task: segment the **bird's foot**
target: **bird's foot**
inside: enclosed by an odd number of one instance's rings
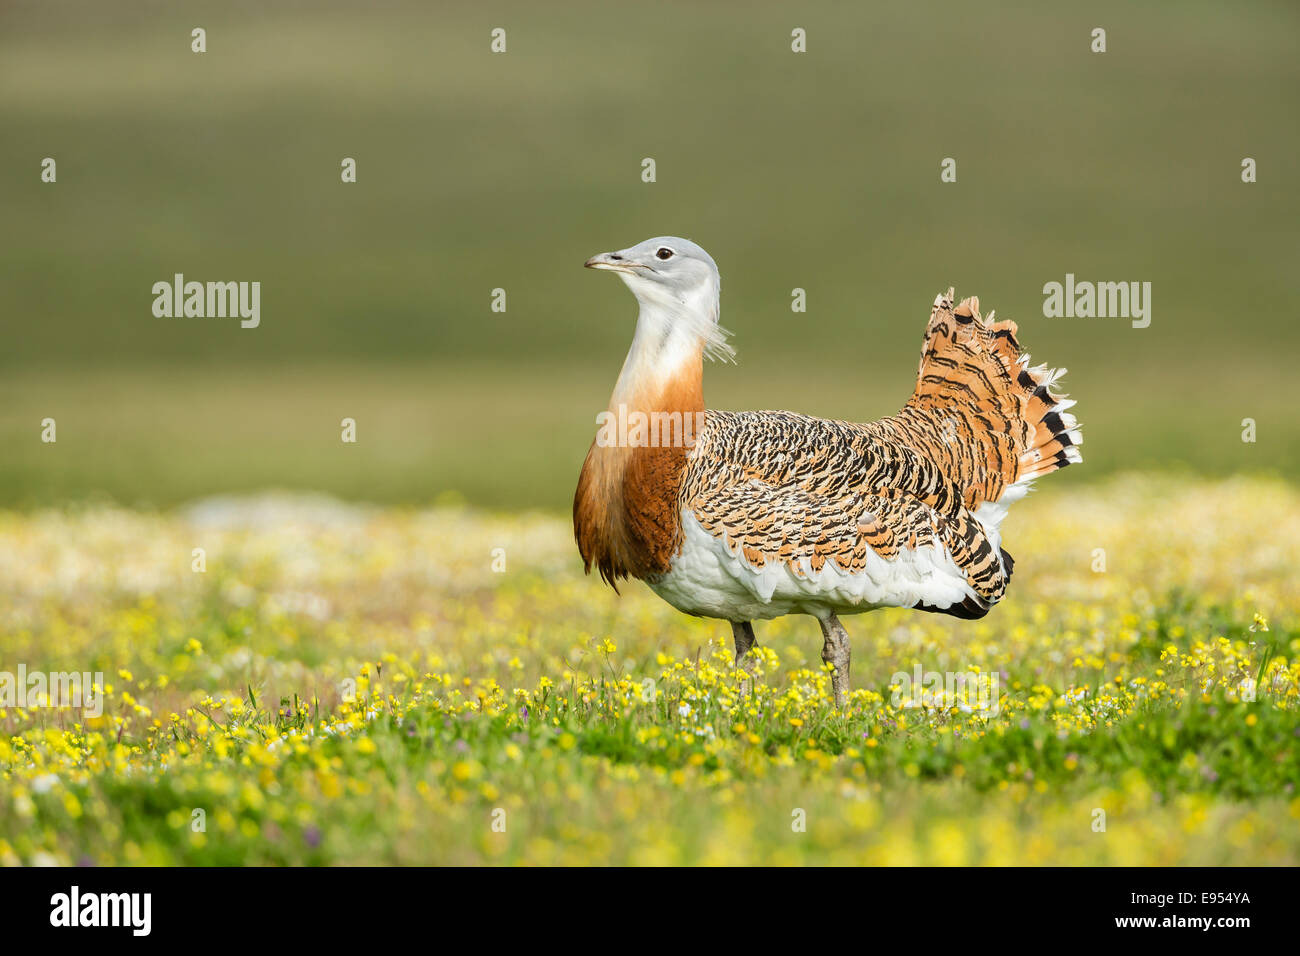
[[[833,614],[820,623],[824,634],[823,661],[832,666],[831,682],[836,708],[841,709],[845,706],[850,690],[850,668],[851,652],[849,636],[837,617]]]
[[[755,657],[751,652],[756,645],[756,641],[753,633],[752,624],[748,622],[733,622],[733,636],[735,644],[735,650],[736,668],[747,675],[742,680],[740,686],[740,693],[743,698],[752,695],[753,685],[754,668],[756,662]]]
[[[835,669],[832,674],[832,689],[836,708],[841,710],[845,707],[850,688],[848,661],[842,663],[834,663]]]

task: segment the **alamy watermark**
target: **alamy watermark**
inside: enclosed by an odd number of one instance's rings
[[[155,297],[152,309],[153,315],[160,318],[185,317],[212,318],[239,317],[241,328],[257,328],[260,323],[260,281],[201,282],[184,280],[183,274],[177,273],[171,282],[164,280],[152,284],[152,292]]]
[[[891,677],[890,685],[893,690],[891,702],[894,707],[908,709],[917,708],[942,711],[957,709],[962,712],[987,717],[996,717],[1000,710],[1000,676],[997,672],[988,673],[980,671],[946,672],[923,671],[917,662],[912,673],[898,671]]]
[[[103,694],[104,680],[102,672],[28,672],[24,664],[20,664],[16,673],[0,670],[0,707],[32,709],[51,707],[81,708],[85,716],[98,717],[103,715]]]
[[[148,936],[151,931],[152,894],[148,892],[97,893],[81,891],[79,885],[72,885],[69,892],[53,894],[50,899],[51,910],[49,922],[52,927],[116,927],[129,928],[136,937]]]
[[[1133,328],[1147,328],[1151,321],[1151,282],[1106,282],[1076,281],[1073,273],[1067,273],[1064,283],[1050,281],[1043,286],[1044,301],[1043,312],[1044,317],[1065,317],[1069,318],[1110,317],[1129,318]]]
[[[705,412],[659,411],[646,411],[628,408],[623,402],[614,410],[603,411],[596,416],[597,431],[596,444],[600,447],[673,447],[693,449],[699,434],[705,426]]]

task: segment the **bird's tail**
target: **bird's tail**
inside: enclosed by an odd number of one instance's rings
[[[1082,460],[1079,449],[1082,439],[1077,419],[1068,411],[1075,403],[1053,389],[1066,370],[1032,365],[1016,339],[1016,323],[980,317],[978,298],[967,298],[953,308],[953,289],[936,298],[925,337],[915,392],[896,420],[928,424],[936,439],[928,442],[949,476],[963,489],[967,507],[976,508],[982,503],[1006,503],[1024,495],[1031,480]]]

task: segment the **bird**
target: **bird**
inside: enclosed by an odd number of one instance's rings
[[[981,618],[1004,597],[1015,563],[1002,544],[1001,526],[1011,504],[1023,497],[1038,478],[1082,461],[1080,427],[1070,400],[1054,388],[1066,370],[1033,364],[1018,343],[1016,323],[981,317],[976,296],[955,303],[953,288],[935,298],[925,330],[915,390],[896,415],[867,423],[824,419],[786,411],[725,411],[705,409],[702,386],[704,359],[735,361],[728,331],[720,325],[720,273],[711,255],[691,240],[665,236],[586,259],[586,268],[617,273],[639,303],[632,343],[580,472],[573,502],[574,534],[586,574],[594,570],[616,591],[625,579],[639,579],[664,601],[686,614],[730,622],[737,668],[746,668],[757,645],[752,622],[803,613],[818,620],[836,706],[843,708],[850,693],[851,640],[839,617],[886,607],[908,608],[966,619]]]

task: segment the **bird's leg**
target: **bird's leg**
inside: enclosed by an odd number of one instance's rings
[[[756,641],[751,622],[732,622],[736,667],[746,669],[750,652],[755,645]],[[741,689],[742,695],[746,696],[750,694],[752,685],[751,680],[747,679],[742,682]]]
[[[823,661],[833,665],[832,686],[837,707],[842,707],[850,689],[850,640],[847,632],[835,614],[831,613],[825,620],[818,618],[824,637],[824,644],[822,654]]]

